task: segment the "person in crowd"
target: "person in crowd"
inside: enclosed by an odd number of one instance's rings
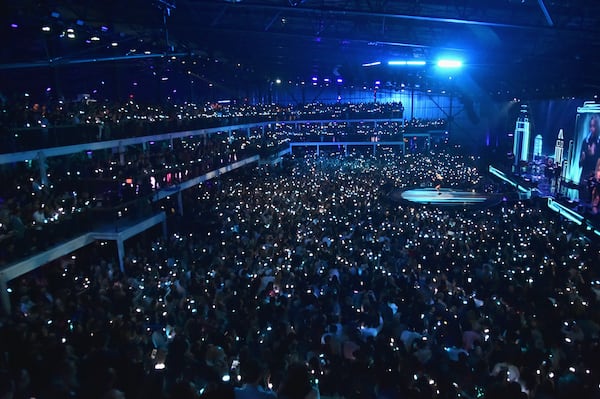
[[[278,391],[277,397],[281,399],[319,399],[320,397],[316,384],[311,383],[309,368],[304,364],[293,364],[288,367],[286,375]]]
[[[261,385],[268,375],[264,366],[255,359],[249,358],[241,366],[241,376],[244,383],[241,387],[235,389],[235,399],[272,399],[276,398],[276,394],[272,391],[266,389]]]

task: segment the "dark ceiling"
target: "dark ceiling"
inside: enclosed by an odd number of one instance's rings
[[[464,60],[463,83],[484,93],[500,96],[532,97],[591,96],[600,91],[600,2],[576,0],[458,0],[448,1],[426,0],[176,0],[33,1],[6,1],[0,8],[2,23],[1,69],[7,73],[41,68],[103,63],[133,69],[156,64],[157,57],[170,62],[172,53],[177,56],[178,67],[171,65],[169,69],[226,85],[257,85],[278,78],[295,82],[316,76],[334,79],[341,76],[346,84],[364,85],[374,79],[411,84],[432,85],[439,77],[432,66],[407,68],[387,66],[387,60],[424,60],[430,65],[445,55]],[[361,64],[380,61],[381,65],[365,67]],[[70,27],[76,38],[60,37],[67,35]],[[43,26],[50,28],[49,32],[42,31]]]

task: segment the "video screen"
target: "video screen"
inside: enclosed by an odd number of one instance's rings
[[[579,186],[579,199],[585,201],[586,197],[589,192],[589,187],[596,175],[596,171],[600,171],[600,110],[595,103],[593,106],[585,106],[579,109],[576,121],[572,159],[570,161],[568,174],[565,179]]]

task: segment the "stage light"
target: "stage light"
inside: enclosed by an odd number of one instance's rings
[[[381,62],[379,61],[374,61],[376,62],[364,63],[361,65],[364,67],[369,67],[381,65]]]
[[[42,29],[43,32],[49,32],[51,31],[51,27],[49,26],[43,26]]]
[[[18,28],[18,24],[14,23],[13,23],[9,26],[12,26],[10,27],[14,29]]]
[[[112,42],[111,45],[113,47],[117,47],[118,45],[118,43],[116,42]]]
[[[454,59],[442,59],[437,62],[437,66],[441,68],[461,68],[463,64],[462,65],[462,61]]]
[[[343,79],[341,78],[337,78],[336,81],[338,83],[343,83]]]
[[[92,41],[98,41],[101,39],[97,36],[93,36],[89,39]]]
[[[389,62],[388,60],[388,65],[393,66],[422,66],[426,65],[426,61],[418,60],[390,60]]]
[[[70,39],[75,39],[75,32],[73,28],[67,28],[61,35],[61,37],[67,36]]]
[[[281,82],[281,79],[276,79],[275,82],[277,84],[281,84],[282,80]]]

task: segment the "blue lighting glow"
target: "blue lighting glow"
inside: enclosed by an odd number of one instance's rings
[[[441,59],[437,62],[437,66],[441,68],[461,68],[463,65],[462,61],[454,59]]]
[[[364,67],[369,67],[381,65],[381,62],[379,61],[374,61],[376,62],[364,63],[361,65]]]
[[[420,188],[418,189],[411,189],[403,192],[401,196],[404,200],[416,203],[431,205],[472,205],[481,204],[490,198],[485,194],[474,192],[456,190],[445,188],[438,190],[434,188]]]
[[[496,168],[491,165],[490,164],[488,169],[490,173],[509,184],[514,187],[515,187],[522,193],[529,195],[531,195],[531,190],[524,187],[519,184],[515,181],[511,180],[505,173]]]
[[[578,225],[582,224],[584,220],[583,216],[574,211],[555,201],[548,197],[548,207],[552,210],[558,213],[562,216]]]

